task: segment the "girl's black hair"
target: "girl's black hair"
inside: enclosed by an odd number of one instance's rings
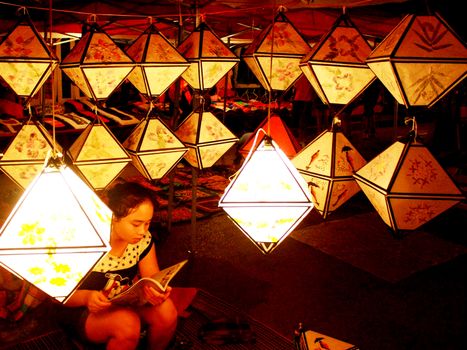
[[[151,201],[155,209],[157,204],[154,194],[151,190],[136,182],[121,182],[123,183],[118,183],[108,190],[106,194],[108,207],[112,210],[114,217],[119,218],[127,216],[131,210],[135,208],[142,203],[147,200]]]

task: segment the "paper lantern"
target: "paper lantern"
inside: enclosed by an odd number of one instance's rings
[[[397,141],[369,162],[354,174],[356,181],[385,223],[396,232],[400,230],[414,230],[461,201],[465,199],[464,195],[426,147],[413,139],[405,143]]]
[[[323,132],[312,141],[293,158],[292,162],[304,178],[311,193],[315,208],[322,215],[324,219],[361,190],[352,175],[366,163],[366,161],[334,123],[332,128]]]
[[[191,166],[201,169],[211,167],[218,160],[239,140],[224,124],[219,121],[217,117],[210,112],[206,112],[199,109],[187,116],[176,129],[175,133],[179,138],[188,148],[185,158]]]
[[[107,187],[123,170],[131,160],[130,156],[122,145],[112,133],[106,125],[98,119],[94,122],[89,124],[70,147],[67,153],[73,164],[92,187],[96,190],[101,190]]]
[[[186,59],[177,51],[163,34],[159,32],[155,24],[153,22],[131,45],[126,51],[129,56],[135,61],[136,65],[135,69],[128,75],[128,80],[149,100],[158,97],[163,94],[190,65]]]
[[[88,25],[88,30],[70,52],[63,60],[60,66],[63,71],[78,87],[84,94],[95,101],[106,99],[125,79],[133,69],[135,65],[132,59],[113,41],[111,37],[100,28],[94,21]]]
[[[272,252],[293,230],[313,208],[313,204],[310,193],[303,178],[274,141],[267,136],[245,161],[230,183],[219,201],[219,205],[246,236],[265,254]]]
[[[439,15],[423,16],[407,15],[375,49],[369,56],[366,61],[368,65],[393,96],[399,104],[404,104],[407,108],[415,106],[426,106],[430,107],[450,91],[465,78],[467,70],[467,49],[465,44]]]
[[[281,8],[273,22],[261,32],[243,54],[242,58],[264,88],[269,91],[274,90],[284,91],[294,84],[302,73],[299,66],[301,60],[310,50],[310,46],[294,26],[284,14],[283,8]]]
[[[11,88],[17,95],[23,98],[27,101],[35,95],[40,89],[51,73],[58,66],[58,59],[40,35],[27,15],[23,15],[22,17],[9,33],[4,37],[0,45],[0,76]]]
[[[246,158],[254,144],[259,129],[268,130],[270,135],[279,146],[281,150],[285,153],[288,158],[292,158],[301,149],[300,145],[291,131],[279,116],[275,114],[265,118],[251,135],[239,151],[242,155]],[[259,139],[256,144],[259,144],[266,135],[261,134]]]
[[[158,116],[148,116],[139,123],[123,143],[123,145],[131,157],[133,165],[146,177],[151,180],[159,179],[172,170],[183,157],[187,153],[188,149],[182,142]]]
[[[189,68],[182,74],[182,78],[195,90],[208,90],[218,83],[220,79],[228,73],[240,60],[222,41],[203,20],[188,37],[178,46],[178,50],[190,64]]]
[[[23,124],[6,149],[0,161],[0,169],[19,186],[25,190],[32,181],[44,168],[44,164],[50,153],[54,149],[59,152],[62,152],[61,147],[53,142],[53,138],[43,125],[36,121],[32,120],[28,120]]]
[[[303,59],[300,66],[304,74],[308,79],[323,103],[327,105],[334,104],[347,104],[355,98],[364,90],[376,79],[375,75],[367,65],[365,61],[371,52],[371,47],[347,15],[344,12],[335,22],[332,27],[320,40]]]
[[[112,212],[86,184],[68,168],[59,163],[49,162],[48,166],[44,168],[22,195],[2,227],[0,235],[0,263],[13,273],[33,284],[44,292],[62,302],[66,301],[86,275],[110,248],[109,243]]]

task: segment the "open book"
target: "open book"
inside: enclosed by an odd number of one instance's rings
[[[165,292],[171,280],[188,261],[189,260],[185,260],[166,268],[156,273],[150,277],[145,277],[140,279],[124,291],[116,295],[110,299],[111,302],[118,305],[131,305],[140,306],[146,304],[147,302],[144,291],[144,287],[147,286],[152,287],[162,293]]]

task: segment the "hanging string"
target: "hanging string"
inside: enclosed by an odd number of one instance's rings
[[[52,126],[52,138],[53,142],[52,149],[52,158],[56,158],[57,154],[56,145],[56,137],[55,114],[55,95],[54,91],[55,91],[54,87],[55,81],[54,76],[53,61],[53,57],[51,57],[50,65],[51,73],[50,77],[51,83],[51,96],[52,102],[51,100]],[[54,0],[49,0],[49,47],[51,51],[53,47],[53,20],[52,1]]]
[[[275,18],[275,2],[274,0],[274,5],[272,13],[272,20],[271,41],[270,61],[269,74],[269,86],[270,84],[268,91],[268,113],[267,111],[268,124],[267,122],[268,128],[267,133],[268,137],[271,137],[270,128],[271,130],[270,122],[271,114],[272,92],[272,68],[273,64],[274,44],[274,40]]]

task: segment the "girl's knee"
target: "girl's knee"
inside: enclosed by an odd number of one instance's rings
[[[141,330],[141,322],[138,314],[131,310],[127,309],[122,309],[115,314],[113,332],[115,338],[123,338],[128,339],[135,340],[139,339]]]

